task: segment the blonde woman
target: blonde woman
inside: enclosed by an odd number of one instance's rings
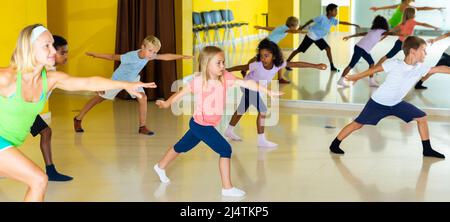
[[[77,91],[81,90],[94,91],[117,89],[126,89],[131,95],[142,96],[136,91],[139,87],[152,88],[157,86],[153,83],[129,82],[115,81],[99,77],[77,78],[58,71],[47,71],[49,67],[54,67],[56,50],[52,45],[54,41],[51,33],[43,26],[38,24],[25,27],[20,34],[9,67],[0,70],[0,175],[8,177],[26,184],[28,188],[24,198],[25,201],[43,201],[46,191],[48,178],[44,172],[16,148],[23,144],[37,115],[43,110],[47,97],[51,91],[57,88],[69,91]]]

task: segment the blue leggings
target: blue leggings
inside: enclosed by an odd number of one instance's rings
[[[175,151],[178,153],[183,153],[187,152],[193,148],[202,141],[206,144],[211,148],[223,158],[231,158],[232,151],[231,146],[216,129],[212,126],[203,126],[195,122],[192,117],[189,123],[190,128],[185,134],[174,146]]]
[[[368,53],[363,49],[356,45],[354,47],[354,52],[350,63],[348,66],[351,68],[353,68],[357,63],[360,59],[362,57],[366,60],[369,65],[373,65],[374,63],[374,61],[369,53]]]
[[[394,45],[393,47],[386,55],[387,58],[391,58],[395,56],[396,54],[402,50],[402,48],[403,42],[399,40],[397,40]]]
[[[260,113],[266,113],[267,111],[267,107],[261,97],[259,92],[250,90],[245,88],[240,88],[242,89],[244,93],[241,99],[241,101],[238,107],[237,111],[239,115],[243,115],[248,109],[250,105],[256,107],[257,111]]]

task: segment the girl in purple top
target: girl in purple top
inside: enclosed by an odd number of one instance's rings
[[[372,49],[379,41],[383,39],[388,35],[398,35],[388,31],[389,26],[387,20],[383,17],[378,15],[374,18],[372,26],[369,32],[358,33],[353,35],[347,36],[343,38],[346,42],[350,38],[360,36],[364,36],[354,47],[354,53],[351,60],[350,64],[346,67],[337,83],[339,87],[349,87],[344,81],[344,77],[347,75],[360,59],[362,57],[366,60],[369,65],[371,69],[374,65],[374,61],[369,53]],[[374,79],[372,74],[369,79],[369,85],[372,87],[377,87],[378,83]]]
[[[266,87],[271,80],[272,80],[279,70],[286,67],[307,68],[314,68],[324,70],[328,67],[324,64],[314,64],[303,62],[285,62],[281,50],[277,44],[267,39],[263,39],[258,46],[258,52],[255,62],[249,64],[233,67],[226,70],[231,71],[238,71],[240,70],[245,71],[250,70],[249,74],[244,78],[248,80],[253,80]],[[264,128],[264,120],[267,112],[267,108],[262,99],[259,92],[246,89],[242,89],[244,93],[237,110],[234,114],[226,131],[225,136],[232,140],[240,141],[242,139],[234,133],[233,130],[242,116],[248,109],[250,105],[252,105],[257,108],[258,112],[257,122],[258,142],[258,146],[263,147],[274,147],[278,145],[265,139]]]

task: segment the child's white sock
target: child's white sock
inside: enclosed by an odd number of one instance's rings
[[[344,78],[345,77],[340,77],[340,78],[337,83],[338,87],[344,88],[348,87],[348,84],[345,83]]]
[[[229,125],[226,130],[225,132],[225,136],[230,139],[236,141],[241,141],[242,139],[234,133],[234,126]]]
[[[171,180],[167,177],[164,169],[159,168],[158,164],[155,164],[154,169],[155,171],[158,175],[161,181],[161,182],[165,183],[169,183],[170,181]]]
[[[269,141],[267,140],[264,133],[262,134],[258,134],[258,146],[263,147],[273,147],[277,146],[277,144]]]
[[[239,197],[245,196],[247,194],[244,191],[234,187],[233,188],[227,189],[222,189],[222,196]]]

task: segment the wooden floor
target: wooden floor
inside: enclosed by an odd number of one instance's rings
[[[450,160],[439,161],[421,156],[421,144],[415,123],[405,124],[399,120],[390,118],[382,121],[377,127],[366,127],[341,144],[346,153],[343,157],[331,155],[328,150],[328,146],[340,129],[354,117],[356,113],[329,111],[311,111],[281,108],[279,124],[266,129],[268,138],[280,144],[278,148],[272,150],[256,148],[256,137],[255,116],[245,116],[235,130],[245,141],[231,143],[233,148],[232,167],[232,177],[234,185],[246,191],[248,195],[242,199],[223,199],[220,194],[221,185],[218,169],[218,155],[203,144],[176,160],[166,172],[173,182],[167,186],[160,183],[152,168],[169,146],[177,142],[187,129],[190,116],[175,116],[168,110],[158,110],[153,103],[149,102],[148,126],[157,133],[151,137],[137,134],[137,103],[133,101],[104,102],[90,112],[84,122],[85,134],[74,134],[72,126],[72,119],[76,112],[90,97],[54,93],[51,100],[54,160],[59,171],[75,177],[74,181],[62,183],[49,182],[46,201],[450,201]],[[430,119],[431,144],[450,158],[450,119],[446,118]],[[25,185],[2,177],[0,181],[0,201],[21,201],[26,190]],[[40,166],[44,166],[39,147],[39,139],[30,137],[20,149]],[[218,128],[222,133],[230,117],[226,116]]]

